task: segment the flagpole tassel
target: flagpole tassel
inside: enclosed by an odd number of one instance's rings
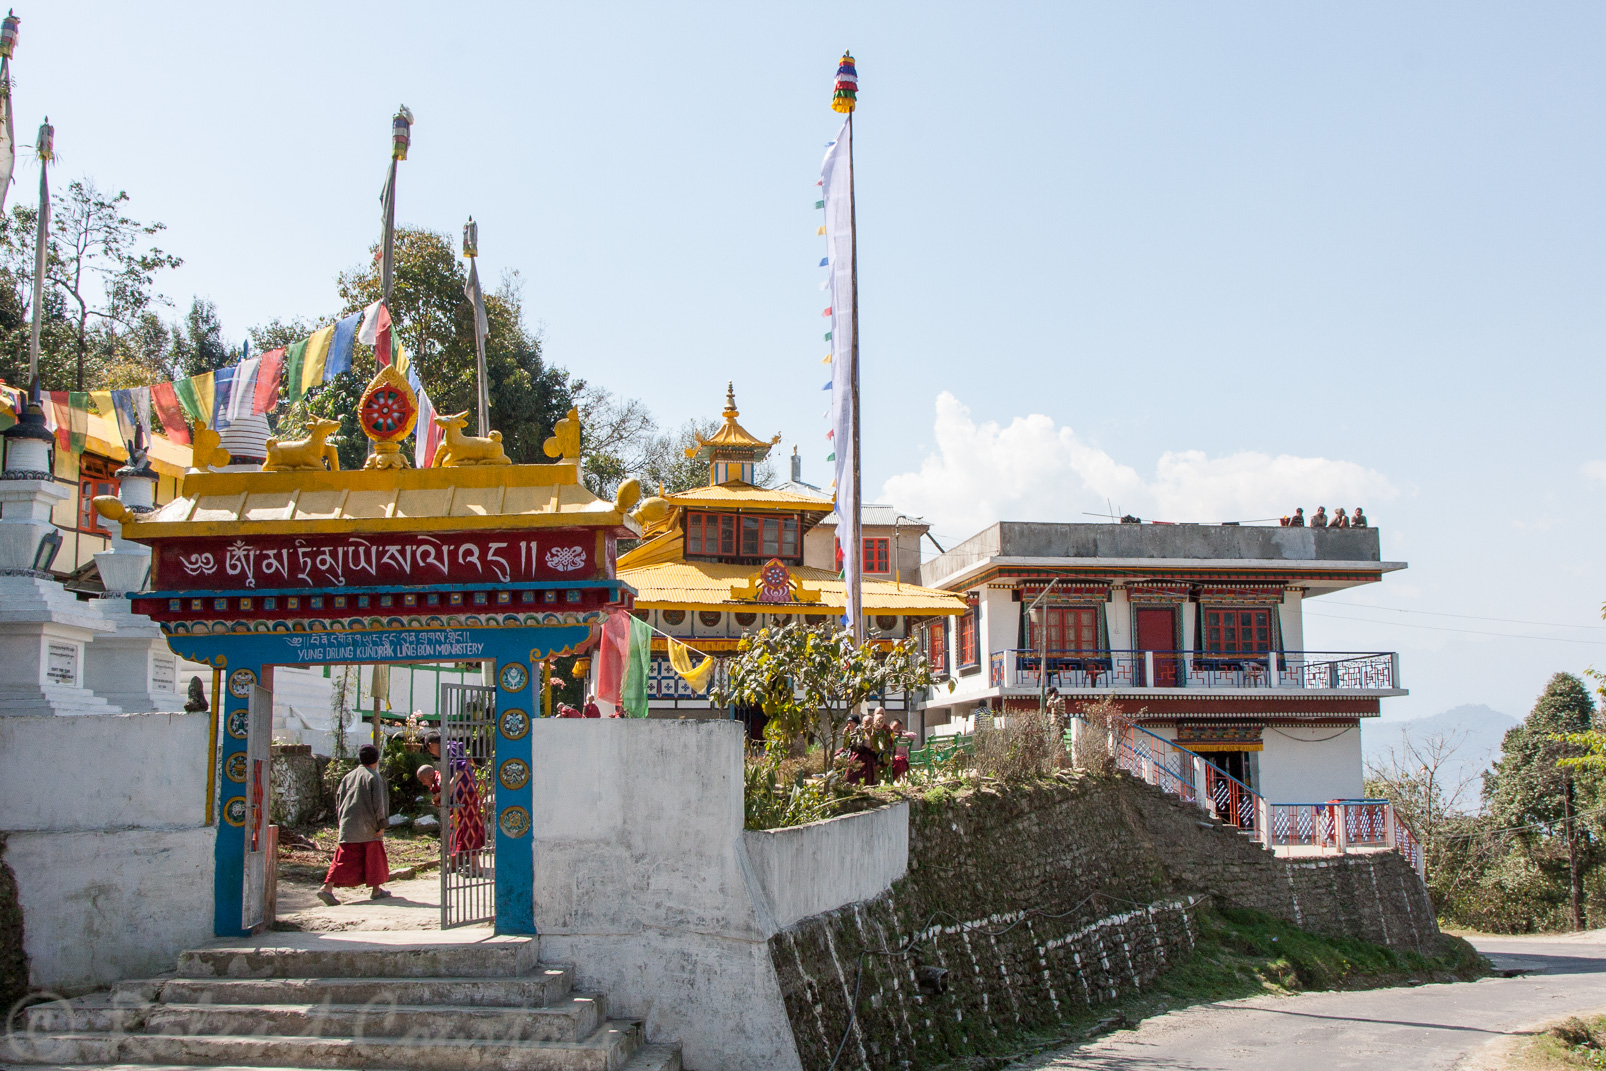
[[[463,227],[463,257],[471,259],[477,257],[478,231],[478,226],[471,216]]]
[[[856,108],[857,78],[855,62],[850,53],[845,52],[840,61],[833,93],[832,107],[834,111],[845,114],[854,112]]]
[[[36,150],[38,157],[42,163],[50,163],[53,159],[54,128],[48,121],[48,116],[39,129],[36,145]]]
[[[405,105],[401,105],[393,118],[393,159],[403,161],[407,159],[407,154],[410,143],[410,133],[414,118],[410,110]]]
[[[8,10],[8,14],[0,23],[0,58],[8,59],[12,58],[18,40],[20,20],[12,11]]]

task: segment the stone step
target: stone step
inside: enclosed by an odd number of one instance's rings
[[[363,1004],[379,1002],[419,1005],[528,1008],[557,1004],[568,997],[573,984],[573,967],[544,963],[524,978],[274,978],[252,979],[216,978],[175,978],[116,983],[111,992],[112,999],[128,1003],[209,1004]]]
[[[389,1038],[170,1036],[143,1034],[72,1033],[20,1035],[9,1039],[8,1062],[23,1065],[40,1064],[110,1066],[118,1063],[328,1069],[343,1071],[378,1068],[400,1071],[620,1071],[642,1045],[642,1031],[639,1021],[617,1020],[605,1023],[584,1040],[567,1042],[453,1040]]]
[[[467,942],[441,940],[423,941],[401,940],[394,941],[342,940],[339,934],[287,933],[273,935],[273,941],[224,943],[180,953],[177,975],[188,978],[495,978],[531,976],[538,971],[538,937],[494,936]]]
[[[26,1012],[27,1029],[35,1033],[137,1033],[187,1037],[217,1035],[280,1037],[342,1037],[575,1042],[590,1036],[606,1019],[606,1000],[599,995],[577,995],[555,1006],[518,1008],[399,1005],[384,1001],[363,1005],[283,1004],[120,1004],[104,1000],[84,999],[38,1006]]]
[[[638,1049],[619,1071],[682,1071],[681,1053],[679,1045],[647,1044]],[[98,1071],[194,1071],[194,1065],[158,1064],[120,1064],[99,1065]],[[295,1068],[238,1065],[211,1065],[211,1071],[299,1071]],[[30,1065],[32,1071],[85,1071],[86,1065]]]
[[[641,1046],[623,1067],[622,1071],[682,1071],[681,1047],[677,1044],[672,1045],[650,1044]]]

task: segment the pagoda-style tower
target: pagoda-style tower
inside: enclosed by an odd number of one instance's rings
[[[735,404],[733,383],[728,382],[726,406],[723,411],[724,424],[709,439],[697,434],[698,446],[686,448],[686,457],[707,461],[709,468],[709,486],[730,483],[753,484],[755,470],[781,438],[779,434],[767,442],[756,438],[738,423],[739,412]]]

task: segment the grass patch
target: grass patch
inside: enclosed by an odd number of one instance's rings
[[[1549,1027],[1522,1046],[1515,1065],[1528,1071],[1562,1071],[1566,1069],[1606,1069],[1606,1015],[1598,1015],[1585,1019],[1570,1017]]]
[[[1005,1068],[1038,1066],[1028,1061],[1047,1052],[1081,1043],[1112,1030],[1135,1026],[1143,1019],[1189,1005],[1263,995],[1325,990],[1356,990],[1434,982],[1470,981],[1488,974],[1488,963],[1463,939],[1446,936],[1441,954],[1433,957],[1390,949],[1353,938],[1324,938],[1301,930],[1285,920],[1249,909],[1220,908],[1198,912],[1198,941],[1192,956],[1163,974],[1149,990],[1119,1002],[1081,1009],[1060,1028],[999,1039],[999,1046],[986,1054],[969,1056],[929,1067],[928,1071],[1001,1071]],[[1556,1064],[1560,1067],[1606,1067],[1601,1064]]]

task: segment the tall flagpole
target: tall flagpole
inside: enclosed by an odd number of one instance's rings
[[[5,199],[14,174],[16,151],[14,124],[14,103],[11,96],[10,63],[17,42],[20,21],[11,10],[0,23],[0,99],[0,107],[4,110],[2,135],[4,140],[3,173],[0,173],[0,212],[3,212]]]
[[[40,383],[39,368],[40,336],[43,308],[44,277],[47,263],[49,208],[48,165],[53,158],[53,129],[47,117],[39,129],[36,149],[40,164],[40,186],[36,241],[36,249],[32,299],[33,303],[29,353],[30,401],[37,405],[40,400]]]
[[[477,411],[477,436],[484,437],[489,435],[488,412],[489,401],[485,355],[485,337],[486,329],[483,295],[477,271],[477,248],[478,226],[471,216],[463,229],[463,256],[470,260],[469,276],[466,282],[465,293],[472,305],[476,351]]]
[[[863,643],[867,637],[862,598],[862,509],[860,445],[860,401],[856,205],[853,147],[853,119],[856,108],[857,82],[856,65],[850,53],[845,52],[840,62],[833,91],[832,109],[846,115],[850,249],[850,343],[847,375],[850,398],[850,430],[848,448],[852,487],[847,517],[848,539],[844,551],[844,576],[847,584],[846,601],[851,619],[849,624],[855,643]],[[839,501],[837,507],[840,515],[844,504]]]
[[[852,337],[850,363],[851,407],[851,457],[853,490],[851,505],[850,538],[857,566],[852,573],[852,590],[849,596],[849,604],[858,608],[852,625],[854,641],[862,644],[867,637],[862,600],[862,571],[863,567],[862,508],[860,444],[860,397],[856,206],[853,146],[853,113],[851,109],[847,118],[849,137],[848,152],[849,174],[849,204],[851,244],[851,309]]]
[[[406,105],[401,105],[393,118],[393,149],[388,178],[385,189],[381,272],[382,302],[388,313],[393,283],[393,268],[396,189],[399,162],[406,159],[410,140],[410,130],[414,117]],[[376,360],[381,365],[389,364],[392,353],[389,331],[383,331],[377,341]]]

